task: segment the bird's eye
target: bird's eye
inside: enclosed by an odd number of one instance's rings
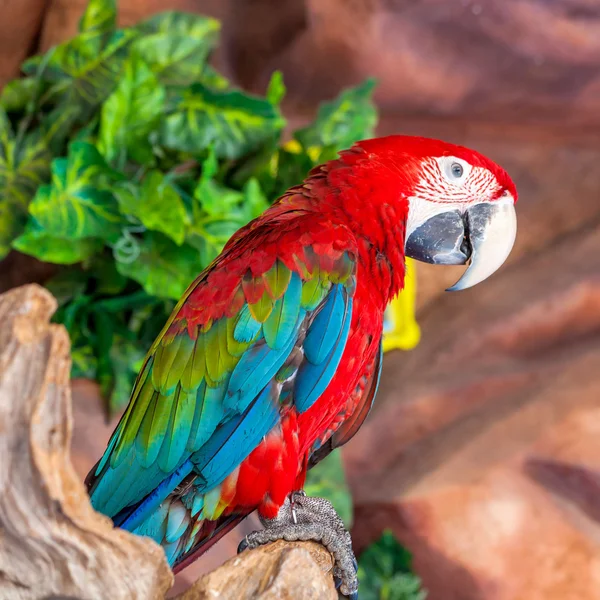
[[[464,171],[462,165],[459,163],[455,162],[451,164],[450,171],[453,177],[458,179],[462,177]]]
[[[448,156],[439,158],[439,162],[441,169],[443,175],[448,182],[454,185],[462,186],[465,182],[471,170],[471,166],[467,162],[456,157]]]

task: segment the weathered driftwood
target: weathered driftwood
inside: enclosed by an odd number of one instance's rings
[[[160,547],[150,540],[113,528],[111,521],[91,508],[84,487],[72,467],[69,456],[72,422],[69,382],[70,362],[68,336],[63,327],[48,322],[57,305],[54,298],[40,286],[28,285],[0,295],[0,596],[2,600],[39,598],[124,599],[162,599],[173,583],[173,577]],[[278,543],[243,554],[202,578],[179,599],[221,598],[225,599],[336,598],[331,576],[331,556],[320,545]]]

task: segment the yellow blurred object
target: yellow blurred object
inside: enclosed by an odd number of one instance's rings
[[[385,312],[384,317],[383,352],[396,349],[408,350],[414,348],[420,340],[420,329],[416,321],[415,313],[416,295],[416,269],[414,263],[411,259],[406,259],[406,266],[405,287],[400,293],[388,306]]]
[[[293,139],[283,145],[283,149],[289,152],[295,154],[299,154],[302,150],[302,146],[297,140]],[[322,147],[316,146],[312,146],[308,148],[307,147],[306,152],[310,159],[314,162],[318,160],[322,150]]]

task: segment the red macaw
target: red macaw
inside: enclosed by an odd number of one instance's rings
[[[406,256],[434,264],[471,264],[451,290],[465,289],[483,280],[500,267],[512,248],[516,233],[516,187],[503,169],[477,152],[455,145],[421,137],[393,136],[358,142],[338,158],[313,169],[303,183],[292,188],[259,217],[238,231],[213,263],[190,286],[150,350],[136,382],[128,406],[103,455],[86,479],[93,506],[123,528],[158,541],[175,570],[182,569],[256,508],[266,529],[249,535],[243,546],[254,546],[275,539],[318,539],[333,551],[342,592],[355,597],[358,584],[350,537],[329,503],[301,494],[307,469],[355,434],[370,410],[380,375],[383,314],[388,302],[403,289]]]

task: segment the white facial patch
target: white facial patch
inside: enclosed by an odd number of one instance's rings
[[[495,177],[488,169],[481,167],[474,167],[463,159],[451,156],[425,158],[421,164],[422,177],[415,188],[414,195],[409,198],[409,209],[406,234],[406,238],[418,227],[433,216],[455,209],[462,213],[471,205],[477,203],[488,202],[495,198],[500,186]]]

